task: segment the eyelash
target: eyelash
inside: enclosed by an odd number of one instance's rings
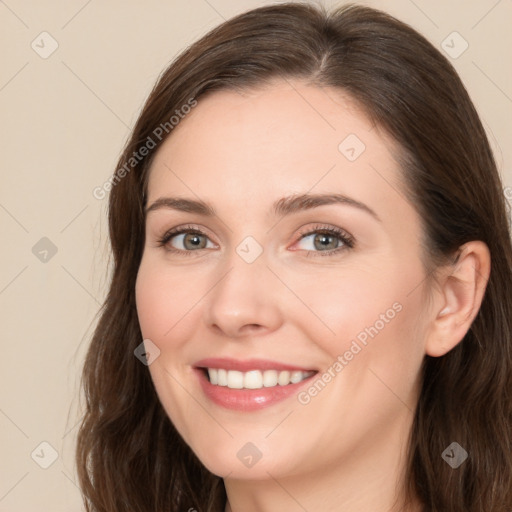
[[[323,251],[306,251],[308,257],[312,253],[316,256],[329,256],[347,250],[353,249],[355,244],[354,238],[342,229],[330,226],[321,225],[317,225],[310,228],[299,232],[299,236],[297,242],[310,235],[315,234],[325,234],[335,236],[341,241],[343,245],[334,249]],[[204,232],[192,226],[182,226],[184,227],[174,228],[168,231],[157,241],[158,247],[163,247],[168,251],[172,253],[180,253],[191,257],[195,251],[190,250],[186,251],[172,247],[167,247],[167,245],[173,237],[183,234],[195,234],[208,237]]]

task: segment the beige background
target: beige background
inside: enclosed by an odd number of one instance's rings
[[[3,249],[0,253],[0,299],[2,356],[0,360],[0,437],[1,441],[0,506],[1,512],[82,511],[73,460],[77,418],[78,376],[95,317],[105,292],[107,272],[106,200],[96,200],[91,192],[107,180],[143,102],[159,73],[178,52],[224,19],[249,8],[269,3],[261,0],[122,1],[0,0],[0,45],[4,50],[0,70],[1,160],[0,219]],[[391,0],[360,2],[389,11],[422,32],[437,47],[456,30],[470,46],[453,63],[462,76],[488,130],[506,187],[512,185],[512,115],[512,30],[512,0]],[[59,455],[47,469],[40,467],[52,463],[53,449],[39,443],[48,442]],[[47,241],[38,242],[46,236],[58,251],[53,255]],[[454,38],[454,49],[461,49],[462,40]],[[53,43],[59,47],[47,57]],[[326,0],[327,5],[343,3]]]

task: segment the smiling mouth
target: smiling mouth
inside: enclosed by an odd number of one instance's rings
[[[281,386],[281,387],[299,383],[317,373],[316,371],[300,371],[278,370],[268,369],[263,371],[259,370],[252,370],[245,372],[234,370],[230,370],[219,368],[200,368],[203,372],[211,385],[226,387],[230,389],[256,389],[269,388]]]

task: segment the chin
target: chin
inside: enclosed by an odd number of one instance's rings
[[[267,450],[272,454],[270,456],[259,450],[251,443],[235,443],[225,445],[214,451],[209,448],[204,452],[194,450],[196,455],[205,467],[212,473],[223,478],[246,480],[260,480],[290,476],[296,473],[297,468],[303,468],[299,461],[293,459],[293,454],[278,454],[273,450]]]

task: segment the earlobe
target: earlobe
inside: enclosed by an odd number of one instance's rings
[[[486,243],[479,241],[471,241],[460,247],[458,257],[453,265],[449,266],[441,279],[439,289],[436,293],[436,306],[432,311],[431,323],[425,346],[425,352],[432,357],[438,357],[444,355],[452,349],[464,338],[479,310],[484,296],[487,283],[490,273],[490,253]]]

